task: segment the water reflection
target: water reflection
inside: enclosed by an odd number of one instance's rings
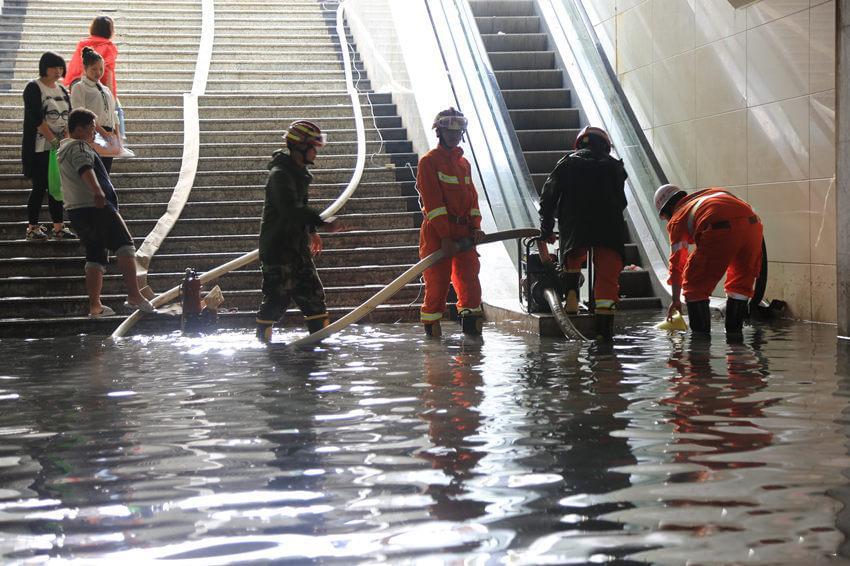
[[[473,476],[473,470],[485,454],[472,439],[478,434],[481,421],[479,408],[483,395],[483,377],[476,367],[481,358],[480,340],[468,340],[446,360],[445,352],[440,344],[429,344],[424,350],[424,377],[428,387],[424,390],[422,402],[425,409],[419,416],[428,423],[428,436],[432,446],[419,453],[420,457],[430,462],[433,467],[442,471],[449,479],[449,484],[431,484],[425,492],[433,498],[433,502],[429,507],[432,517],[441,520],[457,521],[477,518],[484,514],[486,503],[469,497],[470,491],[465,482]]]
[[[780,401],[780,397],[764,397],[756,394],[766,388],[769,374],[767,359],[759,352],[763,341],[762,332],[756,331],[750,346],[743,344],[728,344],[724,358],[713,356],[709,342],[696,339],[674,350],[668,363],[677,373],[670,379],[669,396],[661,399],[661,403],[670,407],[670,419],[675,435],[674,462],[696,463],[711,470],[765,466],[764,462],[721,456],[752,452],[772,445],[773,433],[759,428],[755,421],[765,416],[764,410]],[[700,482],[711,476],[706,469],[684,473],[670,480],[683,482]]]
[[[847,501],[847,348],[836,348],[828,328],[788,324],[747,333],[744,343],[703,342],[657,334],[648,323],[635,319],[613,349],[512,335],[489,327],[482,340],[449,331],[441,342],[424,341],[414,326],[361,327],[307,351],[262,348],[246,334],[228,332],[205,338],[151,337],[124,341],[117,349],[91,337],[0,344],[7,363],[0,378],[0,549],[5,561],[39,561],[52,557],[107,563],[169,559],[219,565],[236,561],[314,562],[399,561],[536,564],[606,562],[631,563],[806,563],[828,558],[840,547],[848,521],[841,505]]]

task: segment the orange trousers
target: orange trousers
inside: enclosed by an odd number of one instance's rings
[[[696,247],[689,257],[684,269],[682,290],[686,301],[691,302],[707,300],[717,284],[725,273],[726,279],[724,287],[727,297],[744,300],[752,297],[755,282],[761,270],[763,226],[760,222],[750,223],[749,218],[740,218],[730,221],[731,228],[712,229],[699,232],[694,236]]]
[[[619,279],[623,266],[622,256],[615,250],[600,246],[593,246],[593,264],[595,272],[594,295],[596,308],[607,309],[612,309],[619,298]],[[563,259],[563,267],[568,271],[577,271],[581,269],[582,263],[586,260],[588,248],[576,248],[567,253]]]
[[[481,288],[478,276],[480,268],[479,256],[474,248],[459,253],[451,257],[441,260],[424,272],[425,288],[425,296],[423,305],[421,309],[421,321],[426,322],[432,322],[441,319],[446,308],[446,302],[450,282],[454,287],[458,297],[457,307],[459,311],[466,309],[476,312],[481,312]]]

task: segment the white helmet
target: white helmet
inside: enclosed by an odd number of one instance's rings
[[[468,125],[468,121],[463,114],[463,113],[453,107],[439,112],[433,121],[432,128],[437,130],[442,129],[461,131],[465,132]]]
[[[673,196],[684,191],[674,184],[666,184],[659,187],[656,191],[654,197],[654,204],[657,211],[660,214],[662,210],[667,204]]]

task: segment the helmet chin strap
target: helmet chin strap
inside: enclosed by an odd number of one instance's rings
[[[310,146],[307,147],[307,149],[301,149],[294,145],[290,147],[290,152],[294,151],[300,154],[303,162],[306,165],[314,165],[314,161],[308,159],[306,154],[310,151]]]

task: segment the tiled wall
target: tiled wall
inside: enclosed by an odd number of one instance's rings
[[[836,321],[835,164],[834,126],[835,110],[835,0],[763,0],[737,11],[725,0],[582,0],[646,134],[671,181],[687,189],[723,186],[749,201],[763,218],[770,261],[770,274],[767,297],[786,299],[795,318],[827,322]]]

